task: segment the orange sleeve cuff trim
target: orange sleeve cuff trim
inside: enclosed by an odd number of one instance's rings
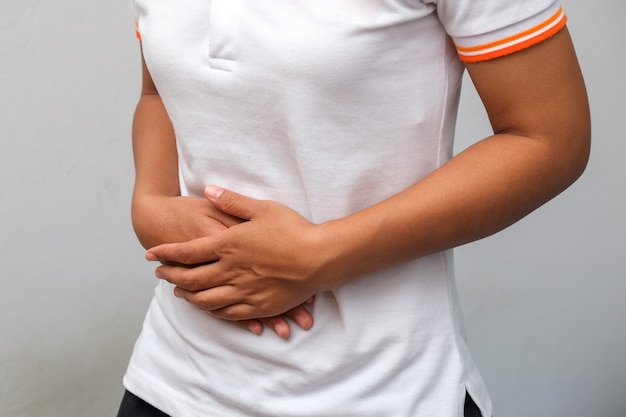
[[[460,59],[465,62],[479,62],[497,58],[517,52],[539,43],[549,38],[559,32],[567,24],[567,18],[562,9],[562,7],[551,17],[542,23],[532,28],[501,40],[481,45],[469,47],[456,47]]]

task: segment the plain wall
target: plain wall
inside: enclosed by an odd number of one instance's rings
[[[113,417],[122,393],[121,379],[155,284],[151,269],[134,237],[128,215],[133,176],[130,136],[131,115],[139,93],[140,59],[128,1],[100,2],[85,0],[22,0],[5,4],[0,19],[0,268],[0,417]],[[594,2],[563,0],[588,86],[593,114],[593,150],[588,169],[580,181],[556,199],[501,234],[457,249],[457,274],[471,348],[492,394],[497,416],[626,417],[626,317],[624,255],[626,248],[626,80],[625,26],[626,4],[621,0]],[[464,91],[457,135],[459,150],[491,132],[482,108],[468,81]]]

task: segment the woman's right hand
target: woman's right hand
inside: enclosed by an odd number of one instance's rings
[[[132,209],[132,219],[134,230],[141,244],[147,249],[165,243],[183,242],[215,234],[244,221],[218,210],[205,198],[194,197],[149,195],[133,198]],[[260,335],[266,327],[270,328],[282,338],[286,338],[290,335],[291,329],[286,317],[290,319],[303,329],[308,330],[313,324],[313,318],[311,313],[303,304],[292,309],[279,316],[238,321],[232,322],[238,326],[248,330],[255,334]],[[310,298],[305,304],[312,304],[314,300]]]

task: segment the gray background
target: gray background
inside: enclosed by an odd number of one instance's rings
[[[138,96],[140,73],[138,49],[128,3],[85,0],[9,0],[0,16],[0,262],[2,274],[0,293],[0,417],[113,417],[122,392],[121,379],[155,283],[150,266],[143,261],[143,251],[134,239],[128,215],[133,173],[129,134],[131,115]],[[470,345],[493,396],[497,416],[626,417],[626,311],[623,263],[626,246],[626,140],[626,73],[625,30],[626,3],[621,0],[590,2],[563,0],[588,86],[593,114],[594,145],[590,164],[582,179],[562,195],[516,225],[498,235],[457,250],[457,274],[467,322]],[[490,133],[486,118],[469,82],[464,91],[458,135],[458,149]]]

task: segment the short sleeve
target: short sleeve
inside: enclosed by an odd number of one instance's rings
[[[135,31],[135,32],[137,39],[141,40],[140,21],[140,9],[137,4],[135,0],[130,0],[130,5],[134,21]]]
[[[565,26],[567,18],[559,4],[552,0],[437,0],[436,4],[438,16],[446,31],[454,41],[460,60],[467,62],[475,62],[489,60],[510,54],[527,48],[543,41],[554,35]]]

